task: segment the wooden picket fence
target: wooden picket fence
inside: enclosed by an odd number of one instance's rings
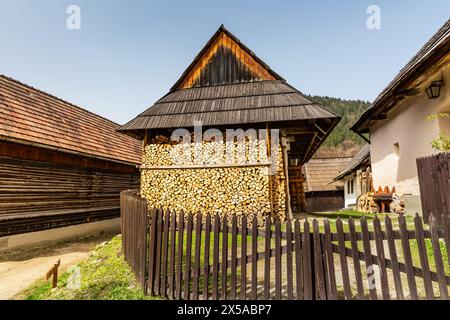
[[[429,215],[433,213],[438,222],[438,225],[445,224],[445,220],[450,216],[450,154],[449,152],[416,159],[420,190],[423,215],[425,221],[428,221]]]
[[[450,220],[446,221],[445,228],[438,229],[434,216],[430,216],[430,229],[425,229],[419,216],[414,217],[413,224],[409,226],[404,216],[393,219],[386,216],[384,220],[362,218],[359,222],[349,218],[348,224],[338,218],[336,222],[325,220],[281,222],[268,219],[262,223],[255,218],[248,221],[246,217],[193,214],[152,209],[147,220],[137,214],[135,205],[132,210],[122,208],[122,225],[125,257],[149,294],[172,299],[195,300],[206,299],[265,299],[307,299],[448,299],[449,273]],[[146,249],[142,250],[142,240],[147,244]],[[133,204],[124,200],[124,204]]]

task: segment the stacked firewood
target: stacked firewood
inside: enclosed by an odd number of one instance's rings
[[[256,141],[243,144],[222,142],[209,142],[186,144],[150,144],[145,147],[141,177],[141,195],[149,200],[149,207],[154,207],[192,212],[245,215],[249,218],[256,214],[260,222],[268,215],[284,219],[286,208],[285,177],[283,166],[281,148],[278,153],[278,158],[276,162],[276,174],[269,178],[268,167],[257,163],[268,163],[267,151],[265,141]],[[198,165],[205,167],[198,169]],[[272,197],[272,206],[269,198]],[[272,192],[268,191],[272,186]]]

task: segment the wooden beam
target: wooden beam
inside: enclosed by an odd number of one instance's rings
[[[290,195],[289,180],[288,163],[287,142],[287,137],[283,136],[281,138],[282,153],[283,157],[283,162],[285,177],[285,185],[286,201],[285,205],[287,213],[288,219],[291,220],[293,219],[291,206],[290,203],[291,202]]]
[[[315,132],[313,139],[312,138],[311,142],[308,147],[303,157],[303,161],[302,162],[304,163],[310,151],[313,146],[318,135],[318,132]]]
[[[273,185],[273,178],[271,174],[271,172],[269,172],[269,198],[271,214],[271,219],[273,216],[273,189],[272,191]],[[269,159],[270,159],[271,153],[271,147],[270,128],[268,121],[266,124],[266,140],[267,154]]]

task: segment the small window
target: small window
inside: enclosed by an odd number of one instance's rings
[[[347,183],[347,194],[353,194],[354,192],[354,180],[352,179],[353,180],[348,180]]]
[[[351,180],[351,194],[355,193],[354,192],[354,180]]]
[[[393,144],[393,149],[394,153],[397,157],[398,159],[400,156],[400,147],[398,142]]]

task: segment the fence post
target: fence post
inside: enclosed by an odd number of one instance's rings
[[[316,277],[315,260],[315,256],[314,251],[315,245],[314,234],[310,232],[309,235],[305,235],[305,236],[309,236],[310,242],[310,257],[311,273],[311,279],[312,291],[311,289],[312,296],[312,300],[316,300],[317,298],[317,294]]]

